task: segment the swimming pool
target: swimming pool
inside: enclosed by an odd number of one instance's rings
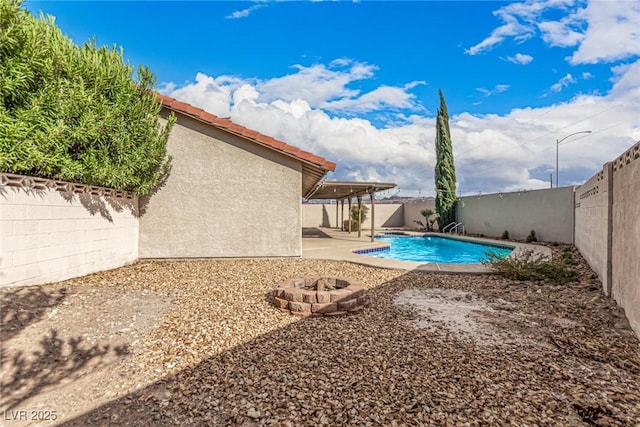
[[[389,243],[389,247],[361,250],[354,253],[380,258],[429,263],[445,263],[468,264],[478,263],[488,258],[487,253],[491,252],[502,257],[506,257],[512,252],[513,248],[506,246],[493,245],[430,235],[420,236],[383,235],[375,238],[379,241]]]

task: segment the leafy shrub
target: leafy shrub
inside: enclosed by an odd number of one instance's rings
[[[137,83],[133,78],[133,68],[125,63],[122,49],[97,47],[94,39],[79,47],[61,33],[51,17],[38,19],[21,7],[22,0],[0,0],[0,171],[50,178],[131,191],[139,195],[148,194],[169,173],[171,161],[166,152],[166,142],[175,119],[172,115],[164,127],[159,124],[160,107],[154,91],[155,77],[145,66],[137,69]]]
[[[352,206],[351,211],[352,231],[358,231],[360,228],[360,224],[358,216],[358,207],[356,206]],[[362,205],[361,208],[361,217],[363,223],[366,219],[367,214],[369,209],[366,206]],[[347,226],[348,228],[348,224],[347,222]]]
[[[575,259],[573,257],[570,247],[565,247],[563,250],[562,255],[563,263],[567,265],[573,265],[577,263]]]
[[[501,238],[501,239],[506,240],[508,240],[510,237],[509,232],[510,231],[506,230],[502,233]]]
[[[425,218],[425,221],[423,222],[419,220],[414,220],[414,224],[415,223],[419,225],[424,229],[429,232],[435,231],[434,230],[434,225],[438,218],[432,219],[429,218],[435,214],[434,210],[429,209],[425,209],[420,211],[421,215]]]
[[[526,239],[526,242],[529,243],[533,242],[537,242],[537,239],[535,230],[531,230],[529,234]]]
[[[524,250],[519,255],[506,258],[501,257],[493,253],[487,253],[488,259],[483,261],[482,264],[489,267],[495,272],[508,278],[518,280],[552,280],[558,283],[563,284],[575,281],[578,277],[577,272],[569,268],[565,265],[560,265],[550,261],[541,254],[537,254],[532,250]]]

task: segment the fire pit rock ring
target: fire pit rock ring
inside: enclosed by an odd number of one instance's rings
[[[277,288],[272,292],[276,306],[284,311],[288,311],[292,314],[302,316],[335,316],[359,312],[369,304],[369,298],[363,285],[355,280],[335,277],[313,276],[305,276],[289,279],[279,284]]]

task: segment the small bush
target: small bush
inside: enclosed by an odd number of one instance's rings
[[[570,248],[565,248],[562,253],[563,263],[567,265],[573,265],[577,263],[574,259],[571,251]]]
[[[533,250],[526,250],[514,257],[503,258],[493,253],[487,253],[488,260],[483,261],[482,264],[489,267],[495,272],[508,278],[518,280],[543,280],[547,279],[562,284],[576,281],[578,276],[576,272],[565,265],[560,265],[550,261],[540,254],[535,254]]]
[[[343,231],[348,231],[349,229],[349,221],[351,221],[351,231],[358,231],[358,222],[353,220],[344,220],[343,223]]]
[[[526,242],[529,243],[533,242],[537,242],[537,239],[535,230],[531,230],[529,234],[526,239]]]
[[[509,232],[510,231],[506,230],[502,233],[501,238],[501,239],[506,240],[508,240],[510,238],[509,233]]]
[[[555,247],[559,246],[559,242],[555,241],[554,241],[550,244],[553,244],[551,245]]]

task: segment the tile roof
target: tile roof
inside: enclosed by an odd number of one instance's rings
[[[276,139],[235,123],[230,120],[225,118],[221,118],[202,109],[161,94],[157,93],[158,101],[165,107],[171,110],[184,114],[231,133],[242,136],[246,139],[307,163],[310,163],[323,169],[329,171],[335,171],[336,164],[324,158],[285,143]]]

